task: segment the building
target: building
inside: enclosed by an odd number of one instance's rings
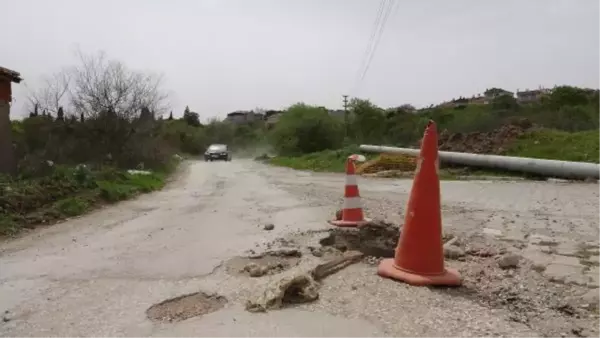
[[[258,113],[253,112],[255,111],[234,111],[236,112],[229,113],[225,119],[227,121],[237,124],[242,124],[251,123],[256,121],[260,121],[264,120],[264,114]]]
[[[540,87],[539,89],[532,90],[518,91],[517,89],[517,101],[520,103],[528,103],[539,102],[545,95],[549,95],[552,91],[551,89],[543,88]]]
[[[492,89],[488,89],[484,92],[484,96],[489,100],[502,96],[507,96],[514,97],[514,93],[500,88],[490,88]]]
[[[10,117],[10,104],[12,101],[12,83],[20,83],[22,79],[19,73],[6,68],[0,67],[0,173],[7,174],[16,174],[16,170],[17,168],[12,141],[12,135]]]

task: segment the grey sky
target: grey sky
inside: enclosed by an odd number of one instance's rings
[[[25,115],[26,87],[34,89],[42,76],[74,63],[74,50],[78,47],[86,53],[104,50],[110,57],[123,61],[130,67],[164,73],[175,115],[180,115],[186,104],[203,117],[222,116],[231,111],[252,108],[279,109],[300,101],[335,108],[341,108],[341,95],[351,91],[372,28],[379,2],[374,0],[103,0],[0,0],[3,13],[0,25],[0,65],[21,72],[26,81],[14,89],[15,101],[13,115]],[[397,10],[390,16],[382,40],[358,95],[385,107],[408,103],[424,106],[460,96],[470,96],[494,85],[512,90],[559,84],[599,87],[599,4],[597,0],[500,0],[399,1]]]

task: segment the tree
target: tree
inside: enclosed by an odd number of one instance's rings
[[[191,126],[197,127],[201,125],[199,120],[199,116],[196,112],[191,112],[188,106],[187,105],[184,111],[183,118],[186,123]]]
[[[42,81],[42,86],[29,93],[27,99],[31,108],[33,106],[33,112],[29,116],[38,116],[38,107],[48,114],[57,114],[60,108],[67,105],[69,100],[69,92],[71,80],[71,73],[65,69],[48,77],[44,77]]]
[[[299,103],[288,108],[287,112],[281,115],[271,134],[271,142],[281,155],[292,155],[315,152],[327,149],[334,149],[338,147],[342,144],[343,136],[343,126],[341,122],[331,116],[325,111],[317,107]]]
[[[104,113],[128,120],[138,118],[142,108],[146,108],[153,112],[160,114],[165,111],[167,95],[162,89],[163,82],[162,77],[154,74],[141,72],[130,69],[120,62],[115,60],[109,60],[103,52],[88,55],[78,52],[79,64],[69,69],[70,79],[70,103],[75,111],[82,113],[86,116],[96,117],[100,114]]]
[[[58,111],[57,112],[57,116],[56,120],[59,121],[64,121],[64,112],[62,107],[59,107]]]
[[[171,110],[168,118],[169,121],[172,121],[173,119],[173,113]]]
[[[378,143],[382,141],[384,137],[384,133],[386,116],[384,110],[374,105],[368,100],[353,98],[349,104],[350,115],[352,115],[351,123],[351,132],[357,142],[362,143]]]

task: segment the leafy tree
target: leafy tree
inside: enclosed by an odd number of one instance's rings
[[[351,136],[359,143],[379,143],[384,139],[384,135],[386,119],[385,112],[380,108],[376,106],[369,101],[353,98],[349,104],[349,110],[352,117],[350,124]]]
[[[273,146],[283,155],[291,155],[315,152],[327,149],[334,149],[341,146],[343,138],[343,127],[341,122],[331,116],[321,108],[300,103],[288,108],[287,112],[281,115],[278,121],[270,135]]]
[[[188,125],[196,127],[200,126],[201,124],[199,120],[199,116],[196,112],[191,112],[188,106],[187,105],[184,111],[183,118],[183,119]]]
[[[172,121],[173,119],[173,113],[171,110],[168,118],[169,121]]]

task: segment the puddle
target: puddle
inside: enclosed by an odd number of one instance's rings
[[[200,292],[175,297],[151,306],[146,312],[148,318],[153,321],[158,322],[176,322],[185,320],[194,317],[203,315],[214,312],[224,307],[227,302],[225,297],[217,295],[210,295]]]

